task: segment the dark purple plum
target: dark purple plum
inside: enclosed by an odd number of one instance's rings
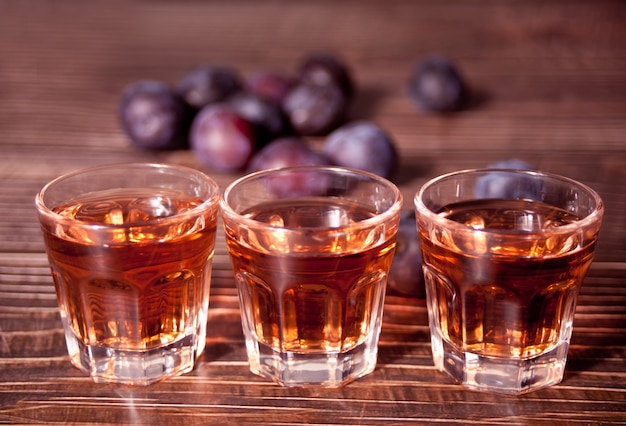
[[[326,139],[323,146],[323,153],[336,165],[363,170],[388,178],[393,174],[397,161],[397,153],[394,142],[386,132],[373,122],[361,120],[348,123],[333,131]]]
[[[150,150],[166,150],[187,148],[188,144],[188,130],[192,117],[192,111],[180,97],[166,84],[158,81],[145,80],[129,84],[123,92],[119,108],[119,115],[122,128],[136,148]]]
[[[276,71],[267,71],[259,71],[249,76],[245,81],[245,88],[249,91],[255,94],[271,101],[281,106],[286,96],[295,84],[295,79],[283,73]]]
[[[193,120],[190,133],[190,144],[199,161],[217,171],[224,172],[231,172],[241,170],[245,168],[256,149],[256,143],[253,126],[246,120],[236,113],[233,109],[226,105],[220,103],[207,106],[201,110]]]
[[[274,140],[259,150],[253,157],[248,166],[248,172],[253,172],[266,169],[300,166],[330,165],[330,163],[326,157],[313,150],[306,139],[296,136],[287,136]]]
[[[216,65],[203,65],[192,70],[181,79],[176,88],[177,93],[179,93],[187,103],[198,110],[210,104],[222,101],[242,88],[242,82],[240,76],[232,69],[227,67]]]
[[[424,111],[431,112],[449,112],[461,110],[465,105],[468,95],[468,88],[457,68],[448,58],[440,56],[433,56],[425,59],[418,63],[411,72],[408,84],[408,95],[418,107]]]
[[[347,99],[343,92],[335,85],[322,86],[308,83],[299,83],[285,97],[282,107],[289,120],[291,127],[295,133],[305,136],[313,136],[324,135],[336,128],[344,119],[347,109]]]
[[[297,166],[295,167],[284,167],[277,169],[272,169],[274,172],[266,176],[263,181],[266,188],[278,198],[295,197],[302,197],[328,195],[330,191],[334,192],[330,195],[336,195],[336,190],[328,187],[331,178],[327,175],[318,173],[309,173],[306,166]],[[263,174],[263,171],[258,172]],[[345,190],[345,188],[340,189]]]
[[[355,85],[351,73],[345,63],[339,58],[333,54],[325,52],[313,53],[304,58],[300,64],[298,70],[298,79],[302,82],[320,86],[324,86],[333,85],[340,88],[347,99],[351,98],[355,90]]]
[[[543,198],[543,187],[541,183],[529,178],[513,175],[504,171],[485,176],[480,177],[476,183],[475,194],[478,198],[502,198],[527,199],[541,201]],[[488,165],[487,168],[497,169],[520,170],[536,170],[536,168],[527,162],[517,159],[509,159],[493,163]]]
[[[234,111],[249,122],[254,125],[258,144],[264,144],[274,139],[287,133],[288,125],[288,120],[280,107],[276,104],[258,95],[245,91],[240,91],[229,98],[226,102]]]
[[[511,159],[507,159],[491,163],[485,167],[490,168],[513,169],[528,170],[537,170],[537,168],[529,163],[525,161],[520,159],[513,158]]]
[[[424,274],[423,276],[421,253],[417,232],[415,211],[404,211],[401,216],[398,231],[396,235],[396,248],[388,279],[388,288],[390,293],[403,296],[423,298],[425,295]]]

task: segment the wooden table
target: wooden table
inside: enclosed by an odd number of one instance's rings
[[[54,1],[26,2],[0,0],[0,423],[217,424],[455,424],[626,424],[626,7],[622,1],[461,0],[457,1],[326,1],[98,2]],[[427,179],[451,170],[482,166],[502,158],[521,158],[544,170],[570,176],[595,188],[606,202],[606,215],[594,263],[581,291],[564,382],[556,386],[519,397],[502,397],[464,390],[433,368],[424,299],[388,296],[376,372],[339,390],[283,388],[251,374],[247,366],[234,283],[222,236],[218,241],[213,275],[206,351],[193,373],[146,387],[95,384],[69,364],[53,286],[34,209],[34,194],[50,179],[83,166],[122,161],[158,161],[188,165],[210,172],[223,188],[238,174],[217,174],[200,164],[191,152],[146,153],[132,150],[117,121],[117,107],[122,88],[132,81],[148,78],[174,83],[187,71],[200,63],[220,63],[235,67],[244,75],[269,67],[291,72],[304,55],[315,50],[332,50],[344,58],[351,68],[359,88],[350,117],[374,120],[396,139],[403,160],[394,178],[409,204],[414,193]],[[453,57],[477,96],[469,110],[445,116],[420,113],[407,98],[405,86],[412,63],[433,52]]]

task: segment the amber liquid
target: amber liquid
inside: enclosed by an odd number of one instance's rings
[[[374,212],[362,207],[324,199],[304,199],[258,206],[243,214],[258,221],[269,223],[278,228],[299,228],[308,236],[302,241],[289,234],[278,232],[260,236],[254,243],[243,242],[227,232],[227,240],[241,292],[244,321],[256,336],[258,341],[280,352],[290,351],[304,353],[344,352],[360,344],[369,334],[382,308],[387,276],[395,245],[394,239],[376,239],[374,231],[350,232],[330,238],[319,227],[344,226],[373,216]]]
[[[554,237],[537,239],[532,237],[548,229],[571,223],[579,219],[569,213],[538,202],[510,200],[479,200],[446,206],[439,215],[476,229],[486,230],[470,239],[459,235],[420,231],[420,235],[429,293],[429,304],[435,307],[435,319],[444,339],[464,352],[471,352],[485,356],[530,358],[547,351],[559,342],[571,327],[577,295],[584,276],[591,262],[594,242],[582,247],[577,236],[569,234],[567,238]],[[489,230],[496,230],[501,234],[511,234],[494,242]]]
[[[203,202],[171,191],[157,194],[139,191],[121,193],[117,191],[96,193],[54,209],[58,214],[81,221],[104,225],[97,229],[74,226],[55,226],[43,225],[44,235],[62,313],[80,341],[87,345],[97,345],[128,350],[144,350],[169,344],[190,333],[196,328],[196,317],[206,302],[215,229],[215,219],[195,216],[182,221],[168,221],[168,217],[191,209]]]

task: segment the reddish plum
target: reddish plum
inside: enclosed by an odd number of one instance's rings
[[[300,166],[329,165],[328,159],[311,148],[306,139],[295,136],[289,136],[274,140],[257,152],[253,157],[248,167],[248,172],[253,172],[266,169]]]
[[[245,82],[245,86],[247,90],[273,102],[280,106],[288,93],[295,84],[295,79],[283,73],[276,71],[258,71],[247,78]]]
[[[232,108],[218,103],[203,108],[195,118],[192,124],[190,134],[190,144],[199,160],[217,171],[228,172],[240,170],[246,167],[256,148],[256,144],[253,127],[249,122],[237,114]]]

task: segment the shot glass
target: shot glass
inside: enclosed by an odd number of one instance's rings
[[[69,173],[48,183],[36,197],[36,205],[57,295],[68,351],[72,364],[91,376],[94,381],[144,385],[191,371],[205,344],[210,278],[219,210],[219,188],[212,179],[197,170],[169,165],[133,163],[101,166]]]
[[[571,179],[541,172],[514,170],[468,170],[443,175],[428,182],[416,193],[415,204],[419,237],[422,251],[434,364],[438,369],[447,373],[457,382],[472,390],[518,395],[562,382],[579,289],[592,259],[603,214],[603,202],[593,190]]]
[[[239,292],[243,328],[251,372],[286,386],[307,386],[339,387],[372,372],[376,365],[387,278],[394,251],[402,197],[397,187],[387,180],[368,173],[342,168],[312,166],[269,170],[248,175],[234,182],[225,190],[221,203],[226,239]]]

